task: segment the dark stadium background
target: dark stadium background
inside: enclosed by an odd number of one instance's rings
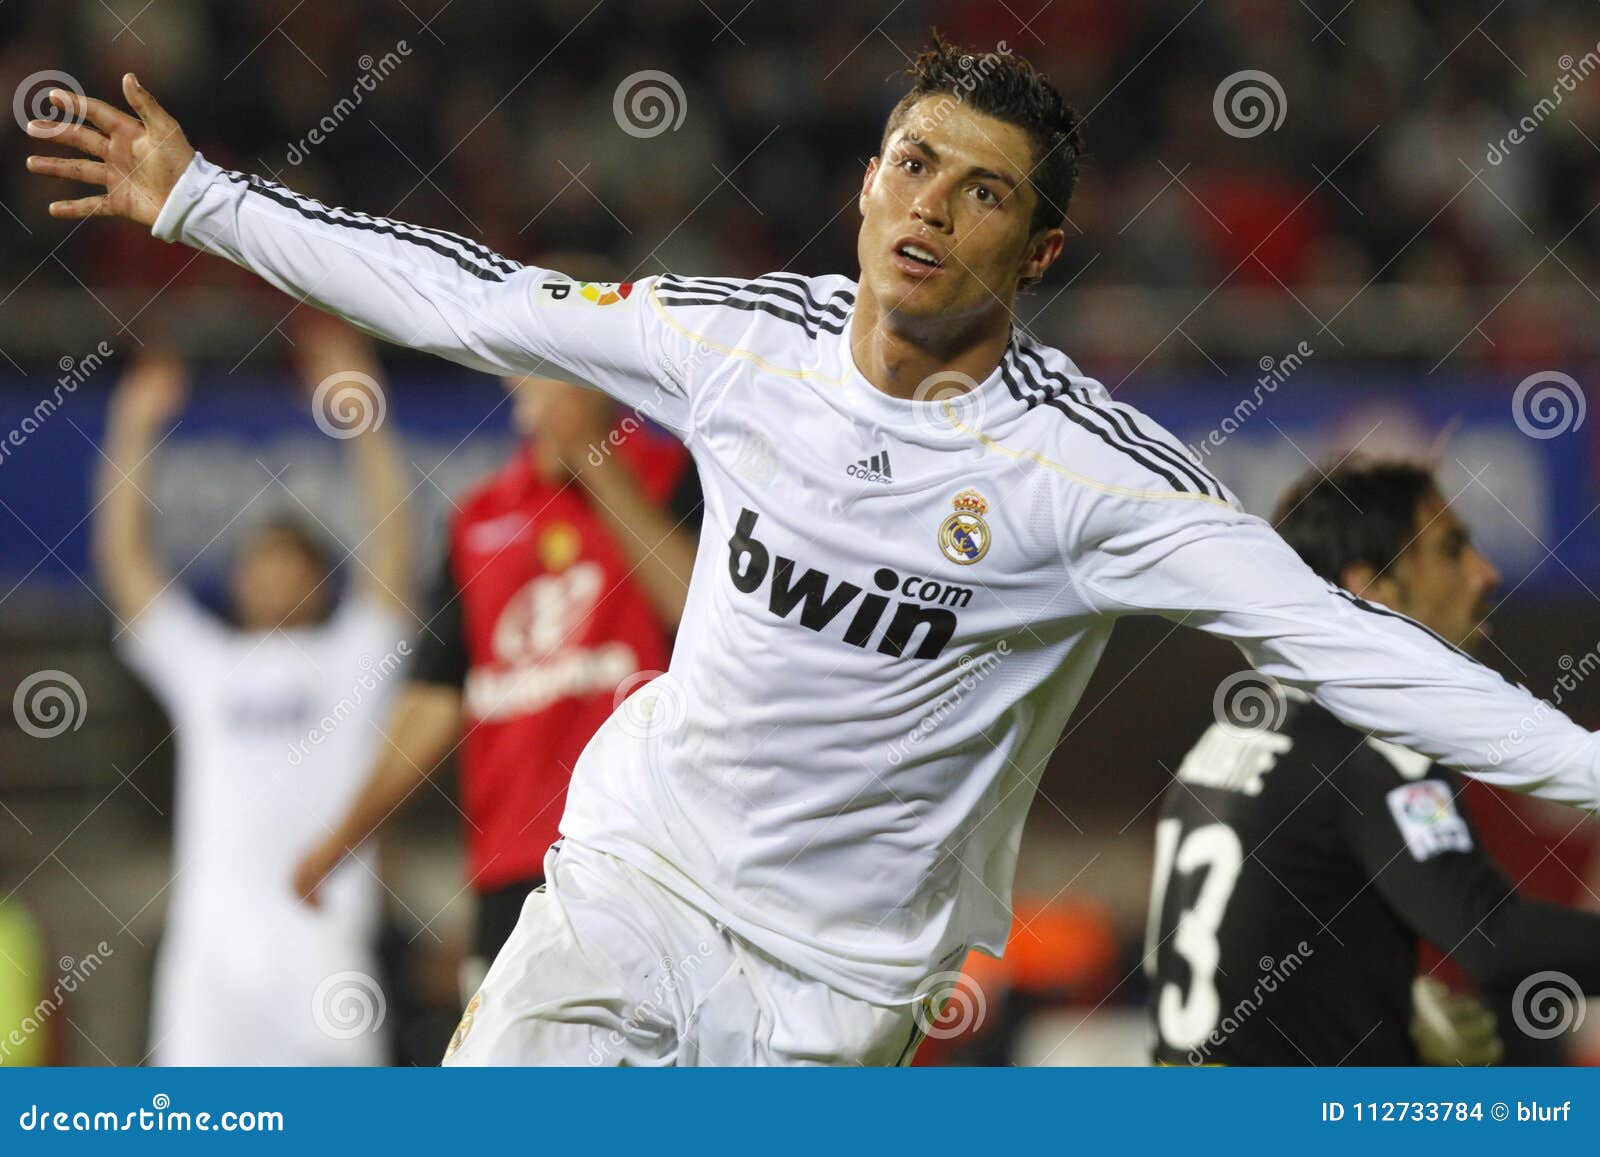
[[[821,4],[792,0],[300,1],[7,0],[0,8],[0,87],[23,109],[41,71],[64,71],[91,95],[112,95],[133,68],[210,158],[347,206],[458,231],[525,261],[551,250],[598,250],[630,273],[854,272],[855,193],[909,59],[933,25],[978,51],[1010,50],[1034,59],[1085,113],[1090,154],[1070,214],[1067,255],[1024,301],[1021,321],[1195,447],[1256,512],[1300,469],[1349,450],[1438,455],[1443,478],[1507,577],[1490,662],[1541,695],[1600,645],[1597,419],[1586,420],[1600,349],[1600,8],[1583,2],[1260,0]],[[56,956],[78,959],[103,940],[115,951],[48,1027],[63,1062],[135,1064],[144,1054],[145,996],[169,878],[171,744],[162,714],[109,654],[110,621],[85,570],[85,519],[105,398],[126,353],[151,340],[176,341],[195,362],[195,399],[156,474],[167,558],[196,560],[184,578],[212,595],[234,536],[219,532],[280,465],[288,487],[342,523],[335,450],[294,405],[282,332],[292,304],[229,266],[101,222],[75,227],[46,217],[54,184],[23,173],[30,144],[10,117],[0,128],[0,424],[15,432],[69,368],[90,368],[35,431],[0,457],[0,693],[42,669],[69,671],[85,690],[77,728],[37,739],[0,712],[0,896],[35,913]],[[1229,648],[1159,622],[1125,624],[1044,776],[1018,876],[1030,913],[1012,972],[1029,994],[1009,997],[997,971],[984,972],[985,1023],[974,1039],[935,1042],[929,1058],[1138,1061],[1139,957],[1154,801],[1240,659]],[[455,1015],[448,993],[465,922],[455,813],[436,797],[411,809],[386,854],[398,982],[389,1007],[415,1059],[430,1060]],[[417,535],[434,545],[445,500],[512,445],[495,383],[400,351],[385,351],[392,415],[421,474]],[[1529,889],[1594,905],[1593,831],[1543,809],[1522,809],[1557,850],[1505,833]],[[621,84],[644,71],[667,73],[681,90],[681,123],[651,136],[623,130],[614,104]],[[1273,79],[1276,127],[1223,129],[1218,87],[1246,69]],[[1533,375],[1566,375],[1564,428],[1540,427],[1518,387]],[[387,53],[392,66],[318,144],[303,142]],[[1600,726],[1600,693],[1584,686],[1565,702],[1588,727]],[[1485,824],[1513,828],[1500,805],[1478,798]]]

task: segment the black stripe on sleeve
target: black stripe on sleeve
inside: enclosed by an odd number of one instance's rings
[[[368,231],[389,236],[422,247],[450,260],[464,271],[481,280],[504,283],[508,275],[499,269],[481,264],[476,259],[429,236],[419,236],[401,230],[415,227],[382,219],[361,220],[350,217],[335,217],[332,212],[318,202],[307,199],[305,203],[296,195],[254,176],[229,172],[225,174],[230,180],[247,185],[256,193],[295,211],[304,217],[334,226]]]
[[[1018,343],[1018,352],[1027,362],[1019,360],[1018,365],[1029,384],[1057,402],[1071,401],[1104,417],[1119,435],[1127,450],[1148,465],[1151,457],[1159,459],[1193,484],[1179,489],[1194,490],[1219,499],[1225,497],[1221,486],[1205,472],[1191,463],[1184,454],[1138,428],[1128,415],[1115,407],[1098,404],[1082,393],[1072,391],[1069,378],[1049,370],[1037,352]],[[1026,362],[1037,365],[1037,377]]]
[[[388,224],[459,245],[469,257],[474,257],[509,275],[518,272],[523,267],[518,263],[497,253],[480,243],[459,234],[437,228],[376,217],[361,211],[325,205],[278,182],[252,175],[250,180],[259,188],[270,188],[287,195],[308,208],[325,210],[342,215],[351,220],[365,222],[384,222]]]
[[[747,282],[734,287],[680,284],[683,280],[669,276],[661,279],[656,292],[657,299],[664,305],[718,305],[728,308],[769,314],[798,325],[814,340],[821,332],[842,334],[849,315],[847,305],[840,302],[837,294],[822,304],[813,299],[808,290],[798,292],[786,285],[767,284],[760,280]],[[795,313],[788,305],[797,306],[801,312]]]
[[[1175,492],[1192,492],[1192,488],[1159,461],[1115,440],[1107,430],[1074,409],[1050,390],[1043,390],[1039,395],[1023,393],[1013,377],[1013,370],[1026,372],[1021,363],[1005,357],[1001,362],[1002,377],[1015,397],[1021,398],[1032,408],[1039,405],[1046,405],[1058,411],[1085,430],[1094,435],[1110,448],[1137,461],[1140,465],[1164,479]]]
[[[1407,624],[1424,633],[1444,647],[1461,657],[1481,666],[1478,660],[1428,627],[1412,618],[1385,606],[1361,598],[1331,582],[1326,583],[1330,590],[1361,610],[1391,618]]]

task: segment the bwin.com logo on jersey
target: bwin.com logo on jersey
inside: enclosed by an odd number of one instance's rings
[[[767,609],[778,618],[787,619],[798,609],[798,624],[819,633],[838,620],[845,621],[843,641],[864,650],[876,637],[878,653],[898,658],[906,654],[920,630],[912,657],[919,659],[937,658],[956,632],[958,618],[953,609],[968,606],[974,590],[916,575],[902,576],[888,567],[878,567],[871,579],[878,592],[869,592],[862,586],[842,579],[836,583],[830,574],[807,566],[802,573],[796,560],[773,554],[754,534],[760,515],[743,507],[729,543],[728,570],[735,589],[755,597],[771,575],[766,600]],[[890,611],[892,592],[904,596]],[[879,634],[886,615],[889,621]]]

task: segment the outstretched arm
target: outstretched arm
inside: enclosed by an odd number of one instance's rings
[[[146,516],[149,459],[160,436],[184,402],[186,387],[185,369],[174,356],[156,353],[141,357],[122,377],[111,399],[100,476],[101,501],[92,517],[92,553],[97,574],[115,615],[125,624],[137,618],[168,582],[152,547]]]
[[[263,178],[222,170],[194,152],[175,122],[129,74],[123,89],[139,120],[97,100],[56,92],[51,99],[70,116],[88,121],[64,129],[49,122],[31,122],[29,134],[82,150],[92,159],[30,157],[31,171],[104,186],[105,193],[51,205],[57,217],[122,216],[146,225],[161,239],[183,242],[251,269],[275,286],[386,340],[423,350],[483,371],[518,374],[544,372],[549,365],[591,384],[677,431],[689,429],[687,369],[699,361],[693,336],[664,322],[649,279],[604,295],[584,296],[579,285],[552,271],[520,265],[456,234],[324,205]]]
[[[1089,603],[1106,613],[1150,612],[1235,642],[1257,671],[1306,692],[1343,722],[1490,783],[1589,810],[1600,810],[1600,737],[1583,729],[1554,707],[1478,663],[1408,617],[1340,590],[1313,573],[1267,523],[1221,502],[1189,494],[1153,495],[1104,497],[1067,532],[1068,573]]]
[[[296,335],[300,374],[321,426],[346,442],[364,516],[364,533],[355,580],[366,597],[402,615],[409,611],[413,534],[403,458],[387,421],[382,370],[369,341],[349,328],[320,318],[300,328]]]

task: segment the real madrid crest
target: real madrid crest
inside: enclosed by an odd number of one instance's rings
[[[939,546],[946,558],[960,565],[974,564],[983,558],[990,546],[991,531],[983,516],[988,511],[988,503],[976,490],[966,489],[957,494],[953,500],[955,511],[944,520],[938,531]]]

